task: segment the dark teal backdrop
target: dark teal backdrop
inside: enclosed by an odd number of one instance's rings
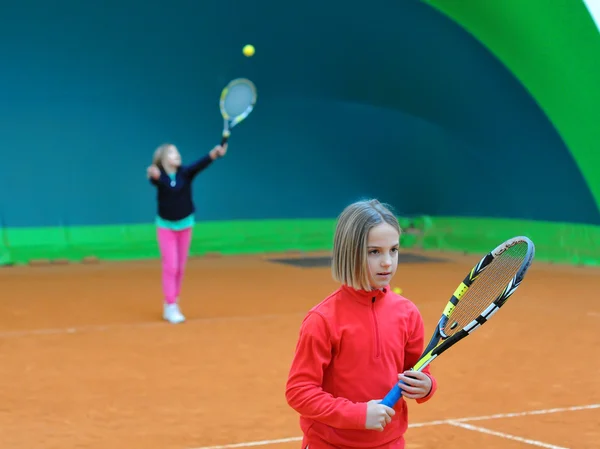
[[[94,2],[26,0],[3,5],[0,17],[1,107],[2,137],[0,175],[1,225],[11,227],[152,222],[154,215],[154,191],[144,178],[154,147],[167,140],[178,145],[187,161],[203,155],[219,140],[222,125],[217,102],[221,88],[233,77],[249,76],[259,88],[259,102],[251,118],[234,130],[228,156],[200,175],[194,188],[199,220],[255,218],[333,217],[352,199],[373,195],[393,204],[400,214],[506,217],[600,224],[600,216],[590,192],[568,150],[535,102],[512,75],[484,48],[456,24],[418,0],[375,1],[371,3],[305,0],[300,3],[265,1],[206,0],[152,1],[131,0]],[[248,60],[240,52],[245,43],[255,44],[258,53]]]

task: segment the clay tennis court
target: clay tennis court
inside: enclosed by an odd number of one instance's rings
[[[161,322],[160,271],[159,261],[105,262],[94,264],[1,268],[2,296],[0,300],[0,447],[18,449],[88,448],[99,449],[296,448],[301,444],[297,415],[285,403],[284,386],[301,319],[309,308],[335,288],[327,264],[283,263],[270,260],[282,255],[201,257],[190,260],[181,303],[189,322],[179,326]],[[529,447],[583,449],[600,448],[600,363],[597,356],[600,339],[599,269],[556,266],[535,262],[522,286],[491,322],[434,362],[432,369],[440,384],[434,400],[420,406],[409,400],[411,427],[407,436],[407,449],[516,449]],[[478,257],[403,251],[420,257],[401,262],[394,284],[421,308],[428,337],[447,299]]]

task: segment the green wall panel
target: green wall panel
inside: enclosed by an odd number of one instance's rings
[[[500,1],[462,0],[423,0],[457,22],[490,50],[521,82],[535,99],[554,125],[570,150],[589,186],[600,209],[600,152],[596,150],[600,141],[600,128],[598,121],[600,98],[600,84],[598,80],[600,72],[600,33],[582,0],[504,0]]]
[[[571,264],[600,265],[600,227],[549,222],[476,218],[438,217],[420,216],[410,218],[400,217],[401,226],[406,230],[412,222],[419,234],[405,233],[402,239],[402,246],[406,248],[419,247],[426,249],[445,250],[483,254],[506,239],[518,235],[525,235],[531,238],[537,246],[536,260]],[[144,259],[159,257],[154,224],[142,225],[94,226],[67,228],[25,228],[0,231],[0,265],[24,264],[33,259],[68,259],[76,262],[88,256],[95,256],[107,260]],[[200,223],[195,226],[191,254],[197,256],[213,252],[224,254],[242,254],[287,251],[291,250],[310,251],[331,250],[336,219],[316,219],[312,220],[262,220],[211,222]]]
[[[571,264],[600,265],[600,227],[589,225],[576,225],[569,223],[564,223],[478,218],[433,217],[431,226],[425,233],[423,239],[423,248],[482,254],[494,248],[494,246],[509,238],[519,235],[525,235],[532,239],[536,247],[536,260],[541,261]]]

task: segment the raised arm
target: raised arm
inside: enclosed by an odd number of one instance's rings
[[[215,159],[222,157],[226,154],[227,150],[227,144],[223,146],[215,146],[207,155],[186,167],[186,172],[189,177],[193,178],[203,170],[209,166]]]
[[[200,159],[185,167],[185,171],[188,177],[192,178],[208,167],[214,160],[209,153]]]

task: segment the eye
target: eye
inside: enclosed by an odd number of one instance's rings
[[[392,248],[392,253],[395,253],[399,251],[399,248],[395,247],[397,248]]]
[[[369,253],[370,254],[378,254],[379,251],[375,249],[374,250],[370,250]]]

